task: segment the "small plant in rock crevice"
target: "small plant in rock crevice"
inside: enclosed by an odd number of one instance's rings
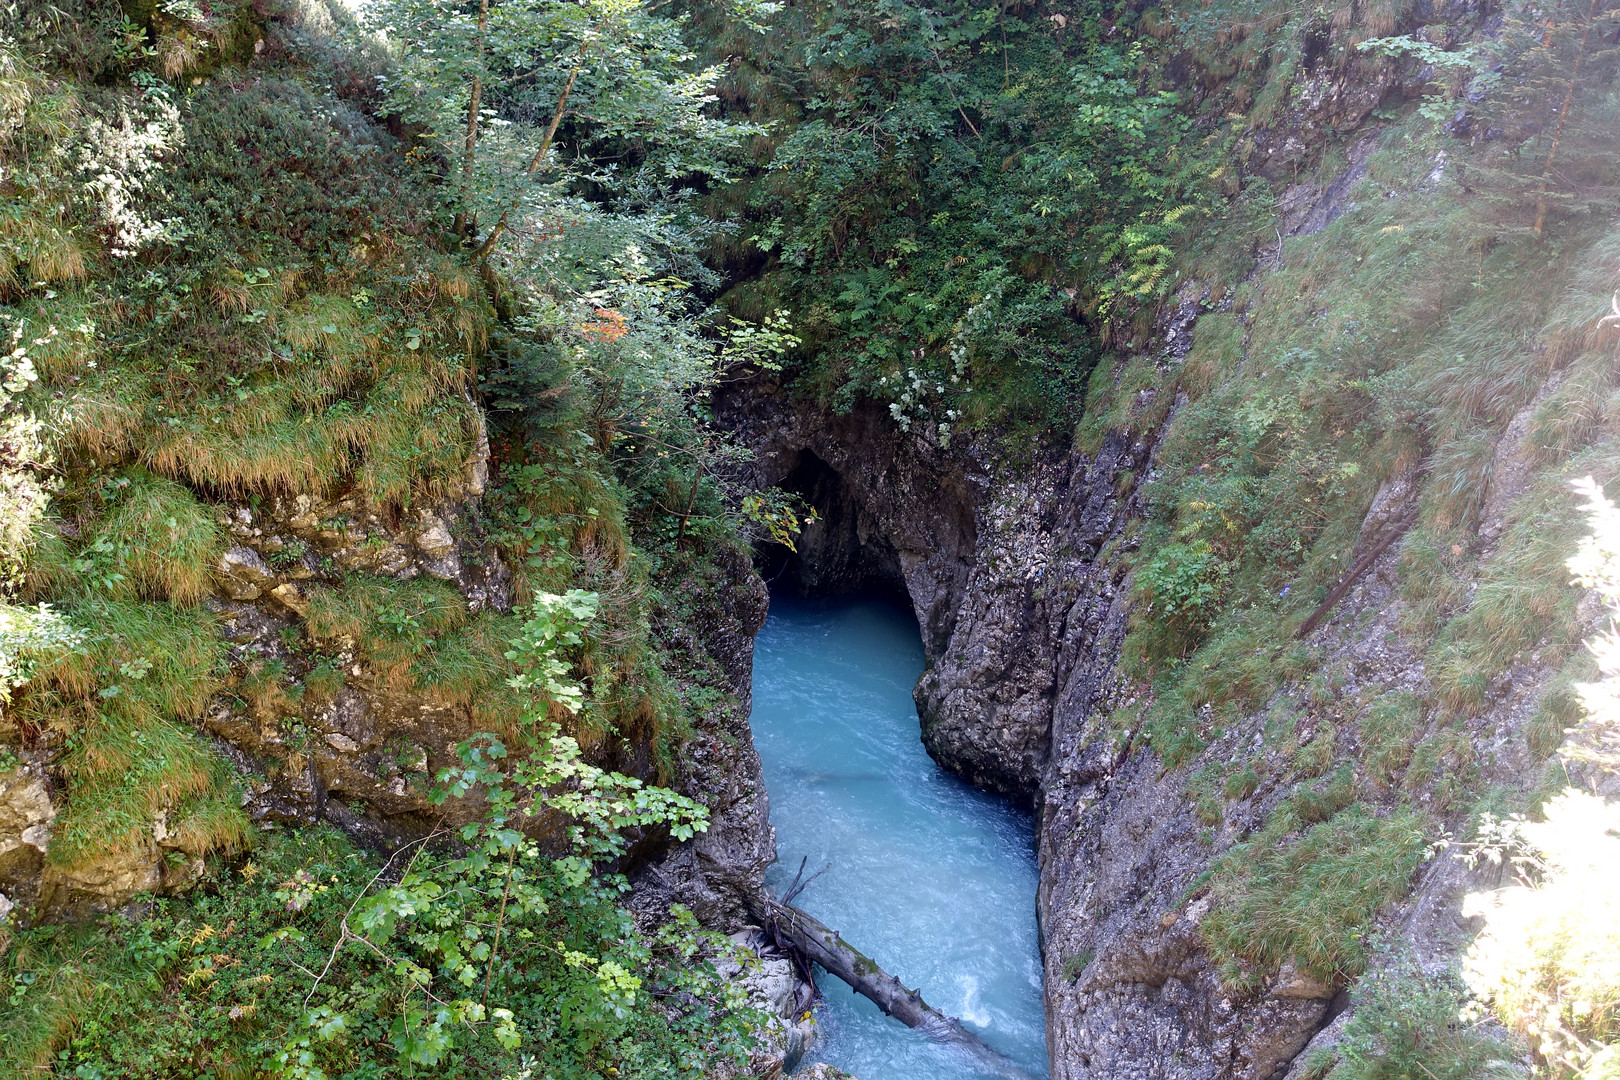
[[[1468,991],[1454,973],[1431,974],[1386,941],[1377,956],[1378,970],[1358,980],[1351,995],[1354,1012],[1333,1045],[1309,1052],[1305,1060],[1306,1075],[1322,1080],[1399,1080],[1419,1076],[1440,1080],[1482,1080],[1523,1076],[1516,1047],[1490,1022],[1469,1014]]]

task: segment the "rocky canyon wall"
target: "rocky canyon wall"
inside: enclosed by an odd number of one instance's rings
[[[1109,716],[1130,715],[1152,691],[1119,673],[1120,648],[1129,624],[1131,558],[1162,428],[1134,438],[1114,432],[1095,453],[1042,449],[1020,464],[997,459],[980,444],[949,451],[900,431],[875,408],[833,416],[762,380],[726,394],[717,414],[754,452],[754,480],[800,492],[820,513],[780,570],[812,592],[902,582],[922,630],[928,666],[915,691],[926,748],[939,763],[974,783],[1032,807],[1038,816],[1049,1049],[1057,1080],[1145,1077],[1264,1079],[1298,1073],[1307,1043],[1332,1044],[1348,1005],[1347,979],[1315,979],[1288,963],[1245,991],[1228,985],[1201,929],[1211,868],[1232,845],[1253,835],[1296,788],[1289,755],[1317,729],[1342,728],[1337,748],[1318,774],[1347,770],[1365,784],[1353,715],[1359,701],[1428,689],[1422,645],[1404,630],[1407,604],[1395,586],[1401,541],[1384,546],[1307,642],[1313,661],[1301,680],[1332,676],[1291,740],[1268,739],[1281,691],[1262,707],[1224,721],[1206,749],[1170,768],[1139,728],[1111,726]],[[1540,761],[1526,749],[1525,728],[1556,668],[1536,655],[1515,667],[1466,722],[1468,764],[1441,763],[1432,782],[1438,787],[1448,769],[1469,771],[1473,787],[1531,788]],[[1415,874],[1405,899],[1383,909],[1366,933],[1389,932],[1434,973],[1449,968],[1470,935],[1460,912],[1463,893],[1489,883],[1443,852]],[[1522,421],[1502,434],[1480,535],[1499,538],[1510,505],[1526,491],[1529,451]],[[1351,554],[1369,553],[1419,498],[1414,473],[1387,481],[1367,514]],[[1143,347],[1167,370],[1183,361],[1202,293],[1190,287]],[[1201,768],[1250,761],[1258,780],[1211,815],[1196,791]],[[1408,786],[1417,802],[1428,803],[1427,777]],[[1437,816],[1464,829],[1459,807]]]

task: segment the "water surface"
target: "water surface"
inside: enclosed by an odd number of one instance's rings
[[[1037,878],[1030,817],[1004,801],[973,789],[935,765],[922,748],[911,690],[924,666],[919,630],[910,613],[878,601],[809,602],[778,597],[756,642],[751,725],[764,768],[780,855],[767,880],[779,894],[807,855],[811,871],[831,865],[796,901],[937,1007],[960,1018],[986,1040],[1035,1073],[1045,1075],[1044,1023],[1034,902]],[[981,1080],[982,1074],[958,1054],[887,1017],[841,982],[822,973],[819,983],[827,1002],[819,1017],[820,1037],[807,1060],[824,1060],[865,1080]]]

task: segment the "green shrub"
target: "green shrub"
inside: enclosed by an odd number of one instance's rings
[[[1173,542],[1159,547],[1139,569],[1135,579],[1136,601],[1132,616],[1151,626],[1153,635],[1163,643],[1156,651],[1160,656],[1182,655],[1195,643],[1218,612],[1226,590],[1231,571],[1230,563],[1218,555],[1207,541],[1197,540],[1190,543]]]
[[[550,1075],[607,1080],[617,1075],[700,1079],[712,1062],[746,1053],[758,1015],[732,998],[706,959],[727,946],[700,932],[686,915],[664,930],[644,934],[618,905],[614,879],[581,878],[543,858],[522,879],[530,900],[543,897],[549,912],[511,902],[488,992],[489,1008],[512,1007],[522,1050],[509,1048],[497,1017],[445,1026],[455,1048],[427,1065],[431,1015],[416,1016],[401,978],[362,948],[335,949],[344,916],[375,882],[384,865],[332,828],[317,828],[259,833],[251,858],[212,867],[196,890],[87,925],[48,926],[18,933],[0,966],[9,994],[0,1004],[0,1071],[19,1077],[41,1065],[71,1076],[150,1080],[289,1075],[275,1060],[288,1045],[329,1076],[485,1078],[516,1074],[526,1052]],[[455,966],[432,960],[416,971],[445,999],[481,995],[486,963],[464,953]],[[449,873],[454,860],[441,853],[423,853],[412,870],[424,877]],[[401,912],[400,935],[381,947],[427,960],[405,936],[412,919]],[[332,965],[308,1010],[304,998],[330,958]],[[452,929],[442,924],[417,936],[435,941]],[[457,977],[463,963],[475,972],[470,985]]]
[[[1109,398],[1104,409],[1128,425],[1152,424],[1175,400],[1164,388],[1145,400],[1135,393],[1159,381],[1150,359],[1133,362],[1114,393],[1112,374],[1088,380],[1114,330],[1124,340],[1151,320],[1148,309],[1175,289],[1174,255],[1217,196],[1210,178],[1237,128],[1221,118],[1195,137],[1178,88],[1159,76],[1158,42],[1055,34],[1045,18],[1020,15],[989,22],[970,4],[889,13],[853,3],[809,10],[784,20],[782,55],[802,56],[821,92],[808,101],[786,102],[770,91],[746,95],[757,109],[781,109],[769,170],[748,189],[730,197],[767,218],[753,242],[775,256],[767,293],[793,304],[809,332],[800,387],[841,409],[864,397],[880,401],[904,429],[930,421],[1025,430],[1054,418],[1071,430],[1089,385]],[[763,64],[777,86],[793,69],[767,49]],[[753,46],[733,36],[711,44],[717,57]],[[1073,315],[1119,317],[1099,336]],[[1086,424],[1082,444],[1102,433],[1102,424]]]
[[[215,889],[159,904],[149,918],[112,917],[97,928],[48,927],[29,933],[6,959],[14,991],[0,1010],[0,1063],[23,1069],[53,1049],[56,1065],[80,1075],[162,1079],[250,1070],[281,1076],[361,1075],[402,1078],[427,1065],[443,1076],[486,1077],[516,1070],[529,1057],[553,1075],[701,1077],[718,1061],[743,1062],[764,1017],[747,1008],[704,959],[730,944],[717,934],[702,934],[683,908],[656,930],[644,933],[620,901],[629,883],[598,868],[628,851],[624,829],[662,827],[680,841],[706,828],[706,810],[681,795],[588,765],[575,742],[544,721],[547,708],[583,694],[557,656],[562,645],[578,645],[583,620],[596,611],[595,596],[579,593],[537,611],[512,646],[529,686],[527,726],[536,733],[526,756],[515,762],[499,738],[481,734],[459,746],[461,765],[440,773],[435,803],[479,793],[484,820],[463,826],[453,847],[420,840],[390,880],[379,864],[330,834],[271,836],[257,858],[232,872],[216,865]],[[208,835],[233,821],[216,802],[197,797],[176,807],[174,841],[193,855],[219,845]],[[90,996],[52,976],[71,965],[97,985]],[[138,770],[163,759],[164,747],[129,752],[126,766]],[[102,810],[93,791],[72,805]],[[151,726],[125,741],[152,743]],[[145,777],[138,791],[164,790]],[[527,832],[550,836],[548,849]]]

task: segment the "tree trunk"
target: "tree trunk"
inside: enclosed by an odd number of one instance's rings
[[[979,1068],[1004,1080],[1036,1080],[1035,1075],[1017,1064],[967,1029],[956,1018],[945,1015],[926,1003],[918,991],[908,988],[818,920],[794,906],[763,895],[754,912],[779,947],[821,967],[879,1006],[884,1013],[937,1040],[955,1046],[973,1059]]]
[[[485,37],[489,18],[489,0],[481,0],[477,36],[478,68],[471,85],[464,143],[461,208],[457,213],[453,227],[458,243],[464,241],[472,220],[470,206],[475,167],[483,83],[482,75],[486,49]]]
[[[581,45],[581,57],[569,73],[539,147],[523,173],[525,179],[532,179],[541,169],[545,163],[561,122],[564,117],[571,92],[585,63],[585,46]],[[487,258],[506,229],[512,213],[518,205],[518,200],[513,200],[504,210],[486,238],[473,254],[474,260],[481,262]]]
[[[1308,617],[1295,634],[1296,639],[1303,640],[1317,629],[1338,602],[1342,599],[1388,547],[1407,532],[1417,519],[1417,507],[1414,505],[1387,526],[1385,530],[1374,543],[1353,565],[1312,614]]]
[[[703,474],[703,460],[699,456],[694,463],[695,472],[686,505],[680,519],[675,547],[680,552],[683,548],[688,521],[695,507],[696,499],[699,493],[701,479]],[[705,449],[709,445],[705,441]]]

